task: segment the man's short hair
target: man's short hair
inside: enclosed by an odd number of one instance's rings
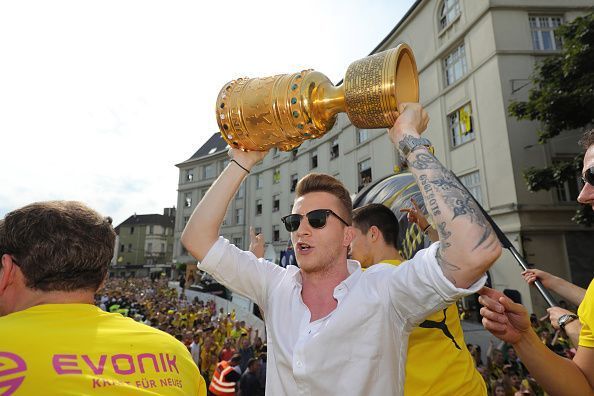
[[[399,227],[398,220],[392,210],[384,205],[376,203],[373,203],[357,208],[353,210],[353,225],[363,233],[366,234],[372,226],[376,226],[381,232],[385,242],[398,250],[398,243]]]
[[[109,218],[104,217],[80,202],[68,201],[49,201],[30,204],[9,213],[0,222],[0,255],[7,254],[11,255],[23,274],[28,288],[47,291],[97,290],[105,278],[114,252],[115,233]]]
[[[344,219],[350,224],[352,220],[352,201],[349,192],[340,181],[330,175],[318,173],[310,173],[299,180],[296,187],[296,197],[300,197],[313,192],[325,192],[334,196],[338,199],[343,210]]]
[[[591,129],[583,134],[580,140],[579,139],[579,143],[586,151],[590,146],[594,145],[594,129]]]
[[[235,362],[239,363],[241,360],[241,355],[239,354],[234,354],[229,361],[231,362]]]
[[[250,358],[248,361],[247,365],[248,369],[249,367],[253,367],[254,364],[258,363],[258,359],[254,358]]]

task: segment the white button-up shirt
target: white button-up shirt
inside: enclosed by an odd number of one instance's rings
[[[357,261],[347,260],[349,276],[334,289],[334,296],[338,302],[337,308],[325,317],[310,323],[310,312],[301,297],[302,284],[300,268],[293,266],[284,268],[239,249],[221,236],[198,267],[232,290],[248,297],[261,307],[265,315],[267,335],[267,364],[266,393],[272,395],[402,395],[408,339],[412,327],[423,321],[425,317],[452,304],[461,297],[478,291],[485,282],[486,275],[468,289],[458,289],[444,276],[435,259],[438,242],[419,252],[410,260],[397,267],[386,264],[375,265],[363,273]]]

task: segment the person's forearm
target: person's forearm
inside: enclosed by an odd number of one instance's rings
[[[530,373],[543,388],[546,392],[552,396],[562,395],[563,396],[583,395],[585,396],[594,394],[590,385],[582,372],[575,363],[554,353],[543,344],[534,331],[528,330],[520,342],[513,345],[522,362],[527,368]]]
[[[213,184],[194,210],[181,236],[181,241],[185,247],[194,257],[200,261],[203,259],[218,238],[219,234],[219,230],[230,202],[236,193],[241,183],[248,173],[235,163],[230,162]]]
[[[494,231],[470,195],[453,176],[426,148],[421,148],[409,153],[407,160],[409,167],[419,186],[428,210],[436,226],[441,244],[436,256],[445,276],[457,287],[466,288],[473,284],[495,261],[501,253],[501,245]]]
[[[565,299],[576,306],[580,305],[585,295],[586,290],[569,282],[562,278],[554,276],[550,281],[543,285],[558,294]]]
[[[576,319],[565,325],[564,328],[565,332],[569,338],[574,347],[578,348],[579,341],[579,337],[581,330],[581,326],[582,328],[580,321]]]

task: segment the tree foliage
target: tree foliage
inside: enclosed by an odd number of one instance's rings
[[[558,28],[555,34],[562,38],[563,48],[561,52],[550,56],[538,63],[531,78],[533,86],[529,93],[529,99],[525,102],[513,101],[508,108],[509,114],[521,120],[541,121],[541,127],[538,132],[539,142],[543,143],[565,131],[591,127],[594,122],[594,11]],[[581,153],[572,160],[541,169],[532,167],[523,172],[529,191],[549,190],[561,186],[566,182],[573,179],[581,172],[583,156]],[[591,225],[594,221],[593,210],[589,207],[580,209],[573,220],[580,224]]]

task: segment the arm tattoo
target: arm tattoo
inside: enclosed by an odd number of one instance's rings
[[[453,215],[451,221],[459,217],[467,218],[472,224],[476,224],[481,230],[479,239],[472,250],[474,250],[485,243],[492,236],[493,231],[488,222],[484,217],[473,198],[468,192],[442,164],[431,154],[425,151],[410,154],[414,157],[409,163],[410,167],[419,170],[427,171],[417,176],[420,188],[424,194],[427,207],[434,217],[443,214],[439,207],[437,197],[441,198],[447,208],[452,211]],[[445,230],[446,222],[438,223],[438,233],[443,244],[442,248],[445,249],[451,245],[447,241],[452,233]],[[493,241],[490,241],[486,247],[491,247]]]
[[[459,271],[461,268],[453,264],[443,257],[442,252],[442,247],[440,246],[437,250],[436,254],[436,258],[437,262],[442,269],[443,274],[445,275],[447,279],[451,281],[453,285],[456,285],[456,281],[454,275],[453,277],[453,272]]]

